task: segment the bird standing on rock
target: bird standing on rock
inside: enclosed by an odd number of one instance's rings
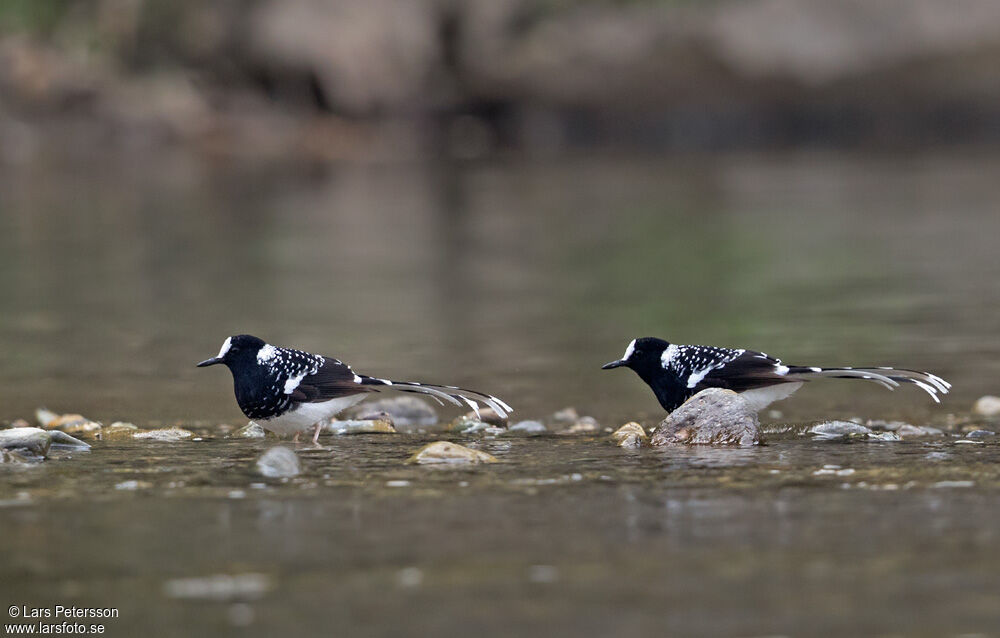
[[[298,350],[272,346],[256,336],[236,335],[225,340],[217,356],[198,363],[198,368],[223,363],[232,372],[237,403],[245,415],[266,429],[281,435],[293,433],[296,441],[302,431],[314,426],[313,443],[317,443],[323,422],[366,398],[368,394],[385,389],[429,395],[440,403],[447,401],[458,406],[467,405],[478,415],[480,404],[490,407],[503,419],[512,411],[511,407],[497,397],[457,387],[423,383],[394,381],[356,374],[350,367],[339,360]]]
[[[632,340],[621,359],[605,364],[602,369],[630,367],[650,386],[663,408],[671,412],[697,393],[707,388],[721,388],[733,390],[745,398],[756,411],[775,401],[786,398],[802,386],[803,382],[819,378],[852,378],[870,381],[892,390],[902,383],[914,384],[928,393],[936,402],[940,402],[938,394],[947,394],[952,385],[931,373],[887,367],[860,368],[840,367],[786,366],[778,359],[757,351],[708,346],[672,344],[659,338],[645,337]]]

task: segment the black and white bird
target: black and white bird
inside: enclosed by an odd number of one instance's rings
[[[298,350],[274,346],[257,337],[249,335],[235,335],[225,340],[217,356],[198,363],[198,368],[223,363],[232,372],[237,403],[245,415],[267,429],[280,435],[295,434],[296,441],[300,432],[315,426],[313,442],[317,443],[323,422],[361,401],[371,393],[385,389],[429,395],[441,404],[445,401],[459,406],[468,405],[478,416],[480,407],[488,406],[504,419],[512,411],[511,407],[499,398],[475,391],[456,387],[422,383],[393,381],[356,374],[347,364],[335,359]]]
[[[630,367],[650,386],[663,408],[670,413],[695,394],[707,388],[724,388],[740,393],[756,411],[773,402],[786,398],[802,386],[803,382],[821,378],[850,378],[870,381],[892,390],[904,383],[914,384],[929,394],[936,402],[940,402],[938,394],[947,394],[952,385],[931,373],[887,367],[858,368],[846,367],[789,366],[764,353],[748,350],[696,345],[677,345],[657,338],[643,337],[630,342],[622,358],[605,364],[602,369]]]

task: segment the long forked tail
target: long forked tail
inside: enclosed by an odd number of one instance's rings
[[[405,382],[362,376],[362,385],[375,386],[390,386],[396,391],[428,395],[443,405],[445,401],[458,406],[468,405],[479,416],[482,405],[487,406],[495,411],[500,417],[505,419],[514,410],[506,403],[497,397],[476,391],[457,387],[413,382]]]
[[[914,384],[929,394],[936,402],[941,403],[938,394],[947,394],[951,387],[950,383],[935,375],[925,372],[887,367],[861,368],[851,367],[823,368],[816,367],[790,366],[786,377],[807,380],[818,377],[839,378],[856,378],[877,383],[892,391],[901,384],[906,383]]]

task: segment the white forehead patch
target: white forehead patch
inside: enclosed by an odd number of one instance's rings
[[[277,348],[269,344],[266,344],[261,347],[257,354],[256,358],[259,363],[264,363],[273,359],[278,353]]]
[[[636,341],[634,338],[628,345],[622,358],[622,360],[626,361],[630,359],[630,358],[634,352]]]
[[[227,354],[231,347],[231,337],[227,337],[222,346],[217,357],[217,358],[221,359]]]

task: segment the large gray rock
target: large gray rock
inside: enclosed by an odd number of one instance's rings
[[[23,451],[36,456],[45,457],[52,443],[52,438],[49,432],[40,428],[29,427],[0,430],[0,449],[15,450]]]
[[[651,445],[656,446],[683,444],[730,445],[741,446],[757,445],[762,441],[758,416],[746,400],[731,390],[709,388],[698,393],[674,411],[663,420],[651,439]]]

